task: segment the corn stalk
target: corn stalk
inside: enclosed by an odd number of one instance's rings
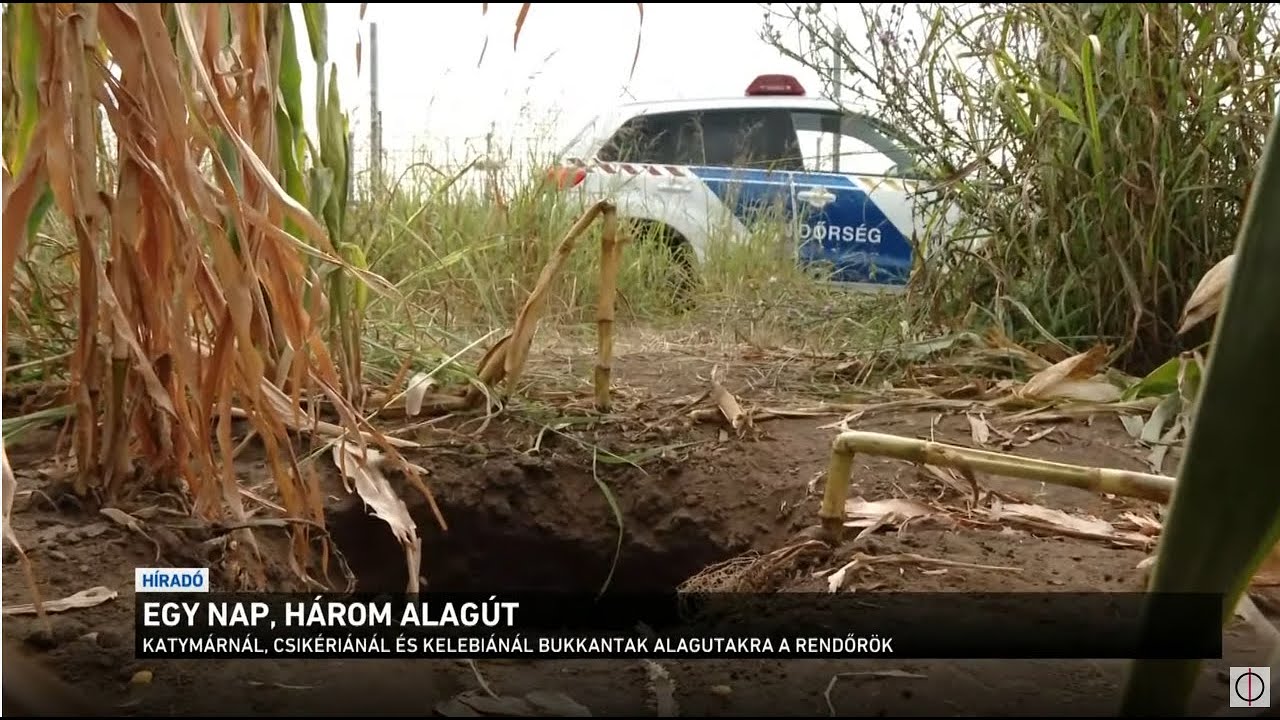
[[[281,167],[282,139],[297,145],[301,124],[278,124],[278,102],[296,92],[297,77],[286,77],[292,50],[282,45],[289,27],[287,4],[197,4],[39,3],[7,7],[4,27],[12,43],[5,70],[15,104],[6,111],[4,187],[4,303],[7,317],[13,272],[23,244],[41,224],[45,198],[73,230],[78,251],[78,335],[71,363],[70,401],[74,404],[77,490],[110,501],[132,489],[171,480],[193,495],[197,514],[246,519],[233,462],[232,409],[243,411],[259,438],[287,514],[323,525],[322,501],[313,478],[304,478],[285,427],[305,425],[298,398],[325,395],[332,402],[345,432],[362,444],[356,409],[342,397],[349,389],[324,342],[314,309],[325,302],[324,289],[307,270],[307,259],[385,288],[379,279],[343,258],[326,229],[296,197],[298,174]],[[279,403],[272,377],[282,371],[284,357],[292,379],[292,402]],[[294,540],[299,557],[308,555],[307,527],[300,525]],[[398,457],[377,432],[367,435]]]
[[[599,201],[588,209],[570,228],[543,269],[535,286],[526,299],[513,324],[512,331],[494,344],[479,362],[478,380],[485,385],[492,386],[504,381],[508,393],[515,390],[526,363],[529,351],[553,284],[573,251],[578,240],[601,214],[615,212],[612,202]],[[473,406],[484,398],[483,390],[473,384],[467,391],[466,402]]]
[[[611,369],[614,339],[615,304],[617,293],[617,284],[621,260],[622,245],[619,241],[617,230],[618,225],[616,208],[609,206],[604,211],[601,239],[600,278],[597,305],[597,361],[593,379],[596,408],[606,412],[610,407]]]
[[[282,146],[281,151],[294,157],[285,159],[286,168],[292,160],[296,167],[304,167],[303,144],[310,155],[309,194],[299,184],[296,199],[307,203],[312,213],[323,220],[331,238],[343,259],[359,272],[369,269],[364,247],[347,239],[346,219],[352,184],[349,121],[342,107],[337,79],[337,65],[330,62],[326,35],[327,15],[324,3],[302,3],[302,11],[315,67],[316,87],[315,121],[319,137],[318,146],[302,133],[300,88],[291,81],[301,73],[288,67],[291,82],[286,92],[286,121],[295,141],[289,146]],[[368,302],[368,287],[345,268],[332,266],[318,267],[313,263],[312,270],[319,270],[320,277],[326,279],[330,304],[328,331],[331,345],[339,352],[339,364],[348,398],[356,407],[362,407],[364,399],[362,345],[364,317]],[[286,54],[296,58],[292,18],[286,17],[284,27]]]

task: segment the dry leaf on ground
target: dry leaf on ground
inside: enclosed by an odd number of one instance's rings
[[[966,415],[971,431],[971,436],[974,442],[979,445],[986,445],[990,438],[991,428],[986,422],[984,418],[971,415]]]
[[[1126,512],[1122,514],[1123,520],[1132,525],[1137,531],[1152,535],[1158,535],[1162,529],[1162,525],[1160,521],[1148,515],[1142,515],[1132,512]]]
[[[1040,400],[1074,400],[1104,403],[1119,400],[1122,394],[1120,389],[1100,375],[1108,353],[1106,346],[1098,345],[1085,352],[1077,354],[1036,373],[1018,392],[1023,397]]]
[[[115,590],[101,585],[83,590],[61,599],[44,601],[42,609],[46,612],[60,612],[97,606],[116,598],[118,594]],[[33,614],[38,613],[35,603],[25,603],[6,607],[2,610],[4,615]]]
[[[426,373],[418,372],[410,380],[405,391],[405,411],[408,416],[415,417],[421,412],[423,401],[427,393],[437,385],[435,379]]]
[[[903,553],[875,556],[857,552],[849,562],[836,570],[828,577],[828,592],[833,593],[839,591],[844,585],[848,573],[856,568],[879,564],[915,564],[979,570],[1021,572],[1021,568],[988,565],[934,558],[912,553]]]
[[[1154,540],[1151,536],[1140,532],[1118,530],[1111,523],[1096,517],[1071,515],[1063,511],[1027,503],[997,504],[987,511],[992,519],[998,521],[1012,521],[1027,527],[1089,539],[1107,540],[1119,543],[1144,547],[1149,546]]]
[[[867,501],[861,498],[853,498],[845,502],[846,528],[866,527],[881,524],[887,517],[894,523],[901,523],[914,518],[927,516],[934,513],[933,509],[922,503],[908,499],[898,498],[875,501]]]

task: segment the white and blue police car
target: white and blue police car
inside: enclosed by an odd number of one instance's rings
[[[652,226],[688,262],[705,260],[708,243],[721,232],[741,241],[761,222],[781,220],[781,236],[802,266],[821,270],[832,283],[862,291],[901,291],[914,270],[915,238],[943,231],[956,220],[953,214],[944,214],[939,222],[921,210],[924,197],[908,142],[876,118],[844,111],[834,101],[806,96],[802,85],[790,75],[763,75],[752,81],[743,97],[624,104],[595,118],[569,143],[551,174],[560,191],[573,194],[585,206],[606,198],[616,204],[621,219]]]

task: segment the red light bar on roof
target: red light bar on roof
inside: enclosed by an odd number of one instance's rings
[[[746,91],[746,96],[805,96],[805,90],[795,77],[779,74],[768,74],[759,76],[749,85]]]

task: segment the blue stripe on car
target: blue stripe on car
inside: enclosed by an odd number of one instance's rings
[[[804,209],[805,215],[799,229],[798,261],[803,265],[826,272],[833,281],[877,284],[894,286],[906,284],[912,267],[912,249],[909,241],[852,177],[827,173],[787,172],[734,168],[697,166],[689,168],[748,228],[760,220],[760,210],[770,206],[783,208],[788,223],[794,219],[796,206]],[[824,188],[836,197],[819,211],[791,196],[791,184],[796,192]]]

